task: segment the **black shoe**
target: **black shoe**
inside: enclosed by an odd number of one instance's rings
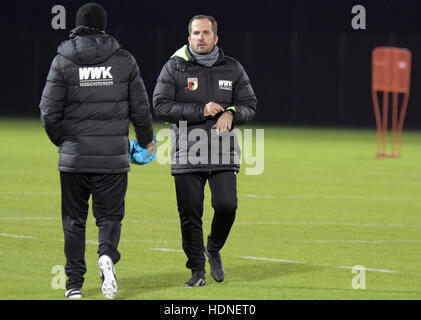
[[[184,287],[194,287],[203,286],[206,284],[205,277],[205,273],[203,272],[192,271],[192,275],[191,279],[184,284]]]
[[[77,288],[71,288],[73,289],[66,290],[65,294],[65,298],[66,297],[70,299],[81,299],[82,297],[82,293],[81,289]]]
[[[223,266],[220,253],[219,252],[215,253],[209,253],[206,245],[205,249],[206,257],[207,255],[210,265],[210,272],[213,279],[218,282],[222,282],[224,279],[225,272]]]

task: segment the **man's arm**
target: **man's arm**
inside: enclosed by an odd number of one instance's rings
[[[130,75],[129,92],[129,117],[134,126],[137,142],[141,147],[149,149],[149,145],[153,142],[153,131],[152,120],[149,101],[145,86],[140,74],[139,68],[133,57],[134,66]]]
[[[60,57],[58,54],[53,60],[48,74],[45,86],[43,90],[39,107],[41,112],[41,120],[44,128],[50,140],[57,146],[59,145],[62,134],[62,127],[63,111],[66,99],[66,86],[60,70],[59,61]]]
[[[255,115],[257,107],[257,99],[254,92],[249,79],[245,71],[240,64],[241,70],[239,78],[236,82],[234,87],[233,98],[233,105],[226,108],[226,110],[233,110],[234,114],[233,125],[240,125],[253,119]]]
[[[172,123],[177,123],[180,121],[187,121],[190,123],[197,123],[205,121],[204,108],[204,104],[194,103],[183,103],[175,101],[176,91],[176,84],[172,73],[173,71],[170,59],[164,66],[158,78],[153,97],[153,103],[155,114],[163,120]]]

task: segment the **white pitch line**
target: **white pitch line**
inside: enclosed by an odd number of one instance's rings
[[[237,257],[242,259],[257,260],[267,261],[278,262],[286,263],[301,264],[305,264],[305,262],[293,261],[295,260],[278,259],[262,257],[244,256],[237,256]]]
[[[10,234],[0,233],[0,236],[5,237],[13,238],[26,239],[36,239],[36,237],[32,236],[19,235],[15,234]]]
[[[355,195],[334,195],[312,194],[304,194],[302,195],[289,195],[281,196],[281,198],[294,199],[312,199],[335,200],[375,200],[386,201],[384,200],[391,201],[421,201],[421,197],[396,196],[391,196],[387,197],[383,196],[377,196]]]
[[[158,251],[173,252],[183,252],[183,250],[179,249],[162,248],[149,248],[149,249]]]
[[[63,219],[60,217],[0,217],[0,220],[11,221],[29,221],[36,220],[43,221],[41,220],[50,221],[60,221]],[[123,224],[124,222],[139,223],[179,223],[179,220],[174,219],[174,220],[165,219],[161,220],[157,219],[158,220],[146,219],[123,219]]]
[[[266,195],[250,194],[240,194],[240,196],[242,196],[250,198],[258,198],[271,199],[278,198],[278,197],[270,195]]]
[[[140,240],[127,240],[121,239],[120,242],[125,243],[164,243],[175,242],[179,242],[179,240]]]
[[[265,257],[243,256],[237,256],[237,258],[252,260],[268,261],[285,263],[298,264],[305,264],[305,262],[301,262],[292,260],[282,259],[269,258]],[[0,236],[4,237],[24,239],[37,239],[36,237],[23,235],[11,234],[0,233]],[[383,269],[369,268],[364,268],[365,270],[374,272],[391,273],[399,273],[399,271]],[[148,248],[151,250],[169,252],[184,252],[180,249],[160,248]],[[92,240],[85,240],[86,244],[99,245],[98,241]],[[353,266],[338,266],[335,268],[348,269],[353,269]],[[121,240],[121,242],[136,242],[138,241]],[[53,240],[62,242],[65,240]],[[143,240],[138,240],[141,241]],[[167,240],[170,241],[172,240]]]
[[[277,221],[236,221],[235,224],[238,225],[318,225],[322,226],[327,225],[340,226],[363,227],[400,227],[407,228],[420,227],[417,225],[393,224],[364,223],[358,223],[324,222],[299,222]],[[50,221],[61,221],[61,217],[0,217],[0,222],[1,220],[12,221],[29,221],[36,220],[43,221],[41,220]],[[123,222],[136,223],[179,223],[179,219],[164,219],[160,220],[158,219],[154,220],[148,219],[124,219]],[[205,223],[209,223],[212,221],[204,219],[203,222]]]
[[[62,194],[59,192],[12,192],[0,192],[0,195],[8,196],[9,195],[14,196],[18,195],[19,196],[47,196],[54,195],[54,196]]]
[[[321,226],[328,225],[340,226],[363,227],[416,227],[412,225],[396,224],[383,224],[367,223],[363,224],[355,223],[350,223],[328,222],[293,222],[271,221],[239,221],[234,223],[237,225],[323,225]],[[146,223],[179,223],[179,220],[174,219],[174,220],[167,219],[161,220],[153,220],[131,219],[126,219],[122,222]],[[204,219],[203,222],[205,223],[209,223],[212,221]]]
[[[415,227],[414,225],[394,224],[381,224],[367,223],[363,224],[355,223],[351,223],[329,222],[292,222],[272,221],[239,221],[234,223],[237,225],[318,225],[323,226],[327,225],[340,226],[363,227]]]
[[[389,196],[387,197],[383,196],[379,196],[373,195],[375,196],[359,195],[335,195],[313,194],[287,195],[270,195],[248,194],[238,194],[241,196],[250,198],[273,199],[311,199],[334,200],[373,200],[386,201],[384,200],[391,201],[421,201],[421,197],[401,196]]]
[[[255,260],[271,261],[276,262],[286,263],[301,264],[305,264],[305,262],[300,262],[292,260],[278,259],[269,258],[263,257],[241,256],[238,256],[238,258],[248,259]],[[386,273],[399,273],[399,271],[389,270],[385,269],[369,268],[364,268],[364,270],[368,271]],[[355,267],[349,266],[338,266],[335,268],[348,269],[352,269]]]
[[[354,194],[342,195],[315,194],[285,195],[279,195],[257,194],[239,194],[239,196],[248,198],[265,199],[311,199],[334,200],[368,200],[391,201],[421,201],[421,197],[407,196],[381,196],[375,195],[371,196]],[[0,195],[8,196],[9,195],[37,196],[53,196],[60,195],[60,192],[22,192],[14,193],[4,192],[0,192]]]
[[[399,271],[383,269],[369,268],[364,267],[363,269],[367,271],[377,272],[384,273],[399,273]],[[337,266],[337,268],[346,269],[352,269],[355,267],[351,266]]]
[[[86,244],[99,245],[99,242],[94,240],[86,240],[86,242],[85,240]]]
[[[295,264],[306,264],[305,262],[301,262],[292,260],[282,259],[269,258],[265,257],[243,256],[237,256],[237,258],[252,260],[268,261]],[[364,270],[373,272],[390,273],[399,273],[399,271],[383,269],[373,268],[364,268]],[[170,252],[183,252],[183,250],[166,248],[149,248],[152,250]],[[355,267],[349,266],[336,266],[336,268],[345,269],[352,269]],[[319,265],[322,266],[326,267],[326,265]]]
[[[120,239],[119,243],[162,243],[175,242],[179,242],[179,240],[130,240]],[[87,244],[95,245],[99,245],[99,242],[96,240],[92,240],[86,239],[85,242]],[[44,240],[59,242],[64,242],[64,239],[46,239]]]
[[[363,243],[373,244],[394,243],[421,243],[421,240],[308,240],[310,241],[305,241],[303,242],[310,243]]]
[[[7,220],[13,221],[13,220],[18,221],[22,221],[43,220],[52,220],[56,221],[57,220],[61,220],[61,218],[57,217],[0,217],[0,220],[4,220],[9,221]]]

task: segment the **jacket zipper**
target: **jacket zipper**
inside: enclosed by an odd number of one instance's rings
[[[209,176],[211,173],[211,159],[212,153],[211,155],[212,147],[211,149],[212,133],[211,129],[212,130],[211,126],[212,122],[209,120],[207,120],[207,126],[209,134],[208,147],[208,170]],[[207,102],[211,101],[213,96],[212,93],[212,81],[211,72],[209,72],[209,68],[205,67],[205,71],[207,86]]]

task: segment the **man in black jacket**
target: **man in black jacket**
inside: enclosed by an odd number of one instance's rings
[[[124,202],[127,186],[127,173],[130,169],[129,158],[129,121],[133,123],[139,145],[148,149],[149,153],[155,152],[152,123],[147,93],[135,59],[128,51],[122,49],[116,39],[105,33],[107,18],[105,10],[97,4],[89,3],[78,9],[76,20],[76,28],[71,31],[69,40],[65,41],[58,47],[57,54],[52,63],[42,95],[40,106],[42,123],[49,138],[59,149],[59,165],[62,195],[62,220],[65,239],[66,273],[68,277],[66,284],[66,298],[81,298],[86,266],[84,257],[85,249],[85,232],[89,198],[92,193],[93,213],[98,227],[99,255],[98,262],[102,276],[102,291],[105,297],[112,299],[118,290],[114,267],[121,257],[117,249],[120,238],[121,227],[125,206]]]
[[[188,39],[189,43],[177,51],[164,66],[158,78],[153,97],[154,111],[160,118],[170,123],[173,131],[171,171],[175,179],[177,202],[181,225],[183,248],[188,260],[186,265],[192,272],[192,277],[184,286],[200,286],[205,284],[205,253],[209,260],[211,275],[218,282],[223,281],[225,274],[219,252],[225,243],[234,221],[237,207],[236,175],[239,170],[239,147],[233,126],[240,125],[254,117],[257,101],[247,75],[240,63],[234,59],[224,55],[222,49],[218,47],[217,23],[213,17],[199,14],[191,19],[188,27],[189,35]],[[207,180],[211,190],[214,215],[206,247],[204,246],[202,224],[204,189]],[[223,140],[229,144],[219,144]]]

